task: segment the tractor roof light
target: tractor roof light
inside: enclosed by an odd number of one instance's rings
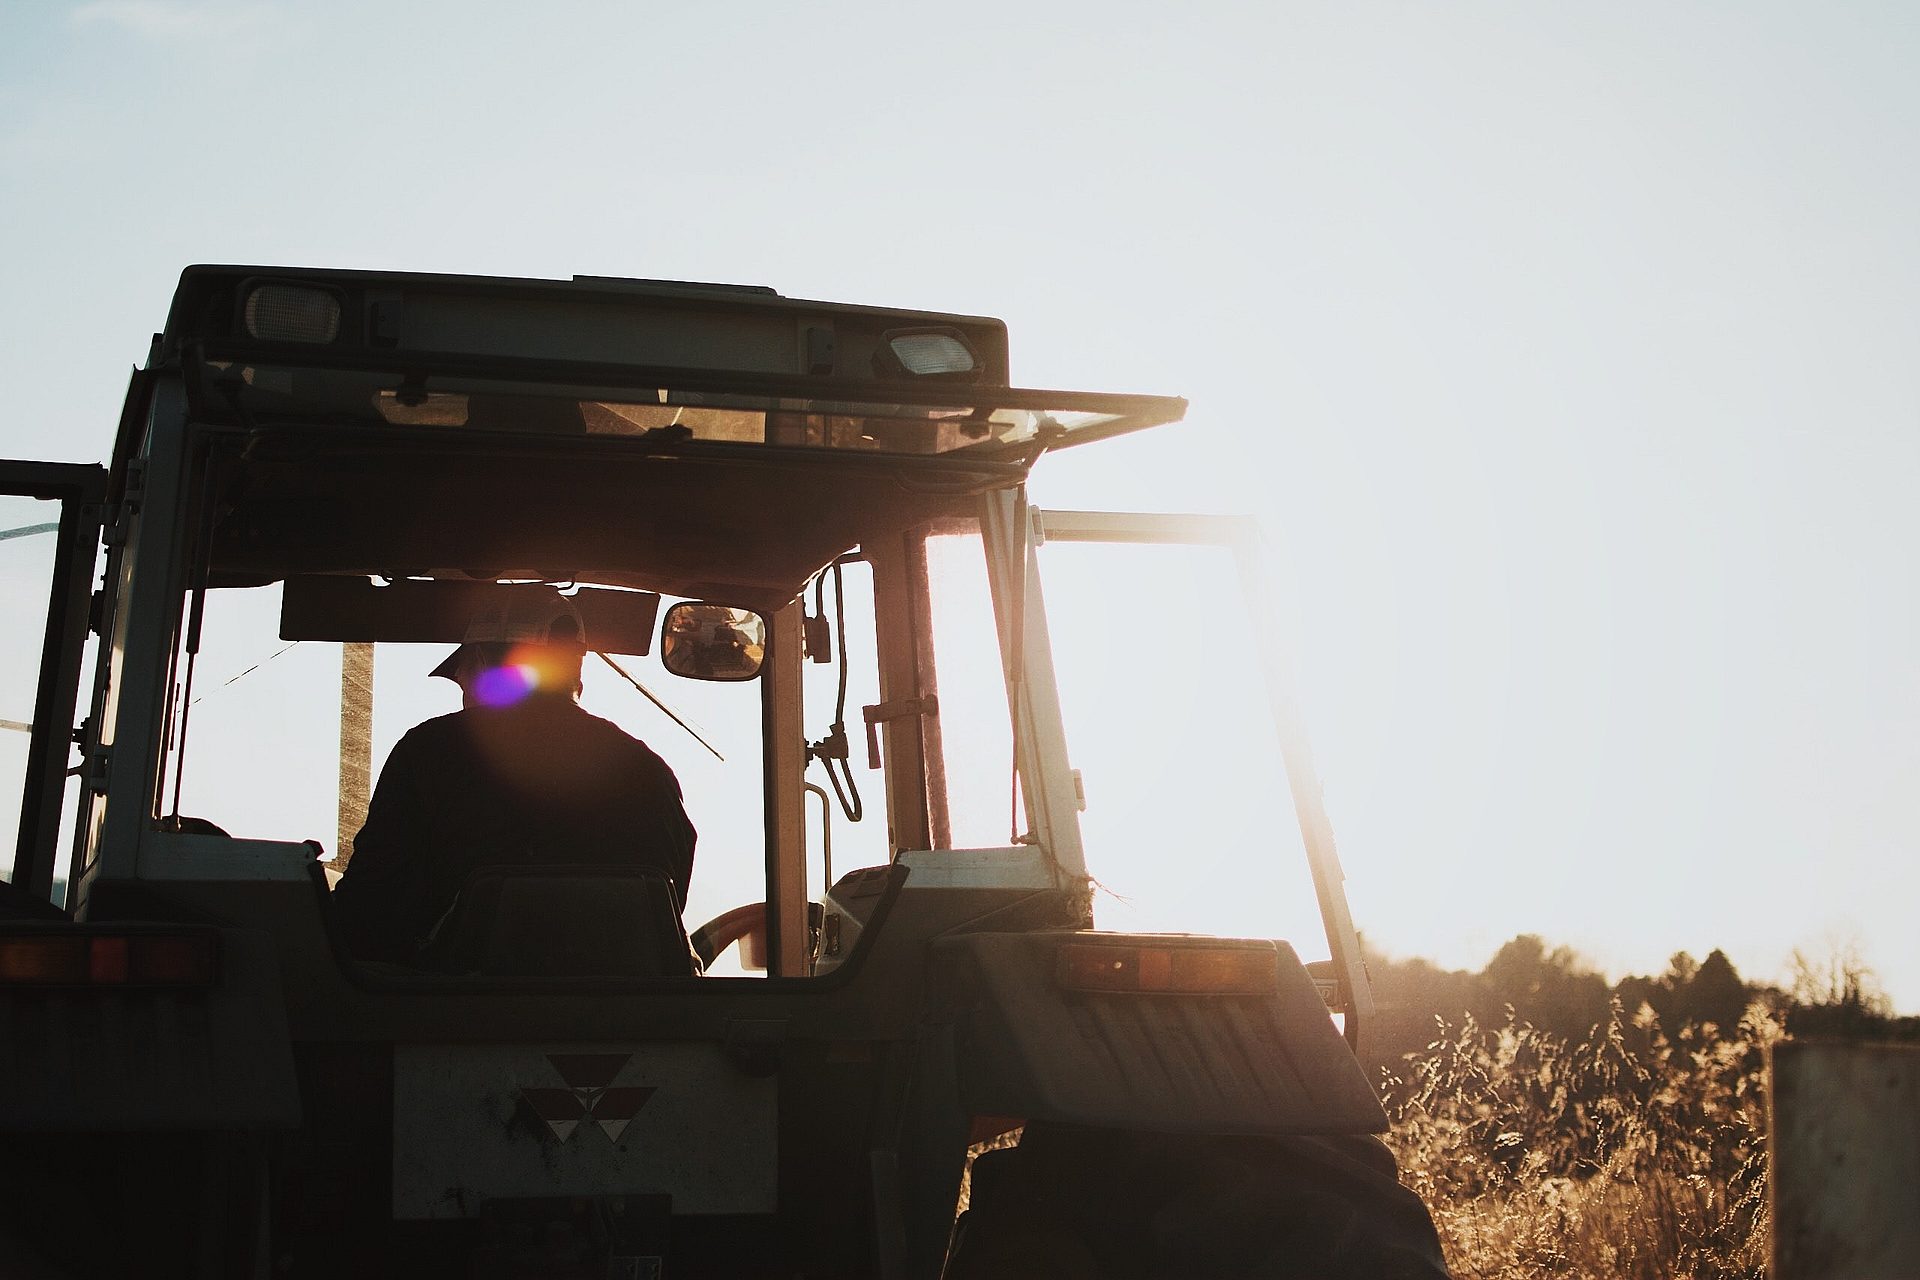
[[[1058,948],[1055,965],[1055,981],[1065,989],[1084,992],[1178,994],[1271,994],[1279,989],[1279,972],[1276,953],[1270,946],[1145,945],[1100,943],[1069,943]]]
[[[906,377],[972,381],[980,372],[980,364],[972,347],[958,330],[944,327],[889,330],[882,334],[874,356],[875,373],[890,378]]]
[[[254,339],[311,344],[333,343],[339,335],[342,311],[341,299],[335,291],[312,286],[278,283],[263,283],[255,286],[245,295],[243,318],[247,333]]]

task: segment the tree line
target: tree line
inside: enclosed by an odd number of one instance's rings
[[[1673,954],[1665,972],[1655,976],[1629,975],[1612,984],[1569,947],[1550,945],[1538,935],[1522,934],[1503,944],[1479,972],[1444,969],[1424,959],[1392,959],[1368,949],[1366,959],[1379,1009],[1366,1033],[1368,1068],[1393,1070],[1434,1043],[1442,1025],[1453,1027],[1470,1018],[1482,1028],[1497,1028],[1515,1020],[1574,1044],[1617,1015],[1630,1023],[1646,1010],[1669,1034],[1690,1027],[1730,1033],[1756,1002],[1781,1022],[1788,1035],[1920,1040],[1920,1017],[1897,1017],[1872,972],[1851,949],[1841,948],[1818,959],[1796,952],[1793,979],[1788,987],[1746,981],[1720,948],[1698,961],[1686,950]]]

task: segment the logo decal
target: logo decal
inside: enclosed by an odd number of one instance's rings
[[[545,1057],[566,1087],[522,1087],[519,1095],[562,1143],[568,1141],[583,1120],[597,1124],[610,1141],[615,1141],[657,1090],[651,1086],[613,1087],[612,1082],[632,1058],[632,1054],[554,1054]]]

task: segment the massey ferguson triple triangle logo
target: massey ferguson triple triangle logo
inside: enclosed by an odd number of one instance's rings
[[[546,1059],[566,1087],[521,1087],[520,1096],[563,1144],[584,1120],[597,1124],[610,1141],[618,1141],[620,1135],[657,1090],[653,1086],[613,1087],[612,1082],[634,1055],[628,1054],[546,1054]]]

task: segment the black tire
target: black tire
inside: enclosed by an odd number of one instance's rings
[[[986,1153],[976,1160],[970,1209],[956,1228],[945,1280],[1048,1276],[1063,1280],[1208,1280],[1309,1277],[1315,1280],[1445,1280],[1447,1274],[1437,1235],[1425,1207],[1398,1180],[1394,1157],[1372,1136],[1263,1138],[1149,1134],[1030,1124],[1018,1148]]]

